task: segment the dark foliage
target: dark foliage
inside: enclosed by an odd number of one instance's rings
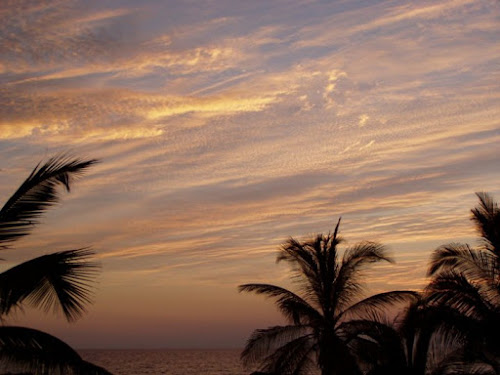
[[[0,211],[0,245],[10,242],[28,234],[36,223],[38,224],[40,216],[48,209],[59,201],[58,185],[61,185],[69,192],[74,179],[79,176],[89,167],[98,161],[94,159],[89,160],[73,159],[63,155],[58,157],[54,157],[48,160],[45,164],[36,166],[28,177],[21,185],[13,195],[9,198]]]
[[[15,365],[17,369],[35,375],[49,374],[102,375],[111,375],[108,371],[98,366],[92,364],[81,359],[77,352],[65,343],[55,337],[36,330],[22,327],[2,326],[0,329],[0,361],[9,363]]]
[[[32,306],[41,307],[45,310],[61,308],[64,314],[68,320],[76,320],[85,310],[85,305],[90,303],[91,283],[97,271],[97,265],[87,260],[95,253],[89,249],[81,249],[64,251],[41,256],[18,265],[0,274],[0,313],[4,315],[9,313],[12,308],[27,300]]]
[[[312,374],[319,369],[322,375],[353,374],[378,375],[500,375],[500,211],[496,202],[487,193],[478,193],[479,205],[472,210],[472,219],[480,236],[479,247],[454,243],[439,247],[432,256],[428,274],[432,279],[423,292],[396,291],[378,294],[355,303],[361,294],[360,271],[367,265],[381,260],[390,261],[381,245],[365,242],[348,249],[340,256],[337,247],[342,241],[338,234],[338,224],[333,234],[319,235],[309,241],[301,242],[292,238],[285,243],[278,254],[277,261],[289,261],[294,272],[293,280],[298,286],[298,293],[271,284],[248,284],[240,286],[240,291],[252,292],[272,298],[280,310],[289,321],[289,325],[272,327],[255,331],[248,341],[242,356],[243,363],[266,374]],[[386,313],[388,306],[404,306],[399,315],[390,319]]]
[[[468,343],[466,348],[469,353],[475,353],[476,358],[494,368],[496,372],[500,374],[500,211],[496,202],[486,193],[477,193],[479,200],[479,205],[472,210],[472,219],[480,236],[480,245],[474,248],[466,244],[451,244],[442,246],[434,252],[429,269],[429,275],[432,279],[426,290],[427,294],[427,303],[432,306],[450,308],[466,320],[467,324],[462,324],[462,329],[467,338]]]
[[[283,375],[288,374],[307,374],[314,368],[319,368],[323,375],[352,374],[361,374],[361,370],[357,364],[356,359],[348,345],[344,323],[350,319],[377,316],[389,305],[403,301],[411,301],[417,298],[417,294],[409,291],[397,291],[376,295],[356,303],[362,294],[361,272],[366,266],[379,261],[391,261],[382,245],[371,242],[364,242],[346,249],[341,256],[338,245],[343,241],[338,234],[340,219],[334,231],[326,235],[318,235],[311,240],[302,242],[291,238],[283,245],[278,254],[277,261],[286,261],[292,266],[293,274],[292,278],[298,287],[300,295],[281,287],[268,284],[246,284],[239,287],[240,291],[258,293],[274,299],[279,309],[288,320],[290,325],[273,327],[255,331],[248,341],[242,355],[243,363],[249,367],[254,367],[263,372]]]
[[[85,307],[90,301],[91,285],[98,266],[90,260],[94,252],[87,248],[63,251],[38,257],[11,268],[0,274],[0,317],[4,317],[14,308],[26,302],[33,306],[44,310],[61,309],[67,320],[75,320],[85,312]],[[98,161],[90,160],[73,159],[65,155],[49,159],[44,165],[37,165],[28,177],[0,210],[0,245],[4,247],[23,236],[28,234],[46,210],[59,201],[59,185],[69,191],[74,179],[79,176],[89,167]],[[33,374],[86,374],[105,375],[110,374],[106,370],[85,361],[72,349],[62,341],[50,335],[36,330],[20,327],[0,326],[0,362],[4,365],[15,365],[17,369]]]

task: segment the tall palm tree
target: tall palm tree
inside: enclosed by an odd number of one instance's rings
[[[436,306],[449,306],[468,320],[461,327],[467,335],[471,344],[468,350],[472,352],[480,346],[481,350],[475,350],[476,354],[483,361],[494,367],[496,372],[500,375],[500,211],[498,205],[488,193],[475,193],[479,199],[479,205],[472,210],[472,219],[480,236],[480,245],[474,248],[467,244],[461,244],[453,243],[439,247],[433,254],[428,273],[432,280],[427,289],[427,303]]]
[[[368,265],[375,262],[386,261],[392,262],[382,245],[372,242],[363,242],[346,249],[341,257],[338,245],[343,241],[338,233],[340,222],[340,218],[334,231],[326,235],[320,234],[314,238],[303,242],[291,238],[280,248],[276,262],[285,261],[292,265],[293,275],[292,280],[298,285],[300,295],[281,287],[268,284],[247,284],[239,286],[239,290],[245,292],[254,292],[275,299],[277,306],[287,319],[289,324],[256,330],[249,339],[242,354],[242,361],[247,366],[257,366],[260,372],[275,374],[307,374],[315,368],[320,370],[322,375],[361,374],[354,356],[349,349],[346,339],[350,332],[345,329],[346,322],[355,317],[379,316],[387,305],[417,298],[417,293],[406,291],[397,291],[382,293],[354,303],[360,297],[362,290],[360,279],[361,271]]]
[[[89,259],[94,255],[89,248],[62,251],[37,257],[0,273],[0,319],[4,320],[5,316],[24,303],[46,310],[53,309],[60,309],[68,321],[73,321],[85,313],[85,305],[90,302],[91,284],[97,270],[97,265]],[[70,192],[73,180],[98,161],[94,159],[83,160],[62,155],[52,158],[42,165],[37,165],[28,177],[8,200],[0,210],[0,247],[7,248],[14,241],[30,233],[44,212],[58,202],[60,185]],[[86,362],[70,347],[60,340],[48,334],[29,328],[1,325],[0,330],[0,364],[14,364],[19,369],[34,374],[109,374],[106,370]]]

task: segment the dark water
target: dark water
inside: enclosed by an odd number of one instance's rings
[[[247,374],[240,365],[239,358],[241,350],[79,350],[80,355],[86,360],[103,367],[116,375],[158,375],[162,374],[175,375],[242,375]]]

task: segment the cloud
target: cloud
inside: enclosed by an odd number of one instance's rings
[[[397,6],[390,10],[388,14],[354,28],[352,31],[356,32],[373,30],[378,28],[400,23],[400,22],[417,19],[421,19],[428,20],[443,17],[443,13],[455,10],[457,8],[461,8],[475,2],[472,0],[452,0],[450,1],[446,1],[440,4],[424,5],[415,6],[414,4],[408,5]]]
[[[195,100],[189,99],[177,99],[177,105],[168,99],[162,100],[165,104],[159,103],[146,112],[146,118],[155,120],[156,119],[194,112],[195,113],[214,114],[218,115],[242,112],[260,111],[266,107],[270,103],[276,102],[276,98],[270,97],[242,98],[234,98],[229,97],[225,98],[213,98],[208,100],[204,99]]]
[[[11,72],[18,73],[26,71],[34,71],[42,66],[49,67],[54,64],[59,64],[62,62],[90,61],[99,56],[105,56],[118,47],[114,37],[106,25],[127,14],[131,10],[121,9],[106,10],[91,13],[74,2],[58,0],[40,2],[27,0],[4,4],[3,10],[0,14],[0,33],[5,36],[0,51],[5,58],[3,62],[3,72]]]
[[[369,40],[371,35],[375,38],[380,37],[381,32],[385,37],[386,33],[403,35],[415,25],[415,21],[432,21],[449,15],[446,28],[453,24],[454,16],[462,10],[474,13],[481,14],[481,6],[471,0],[451,0],[435,4],[431,2],[404,4],[393,6],[389,3],[375,3],[364,6],[345,7],[339,11],[335,11],[335,4],[332,11],[325,11],[321,20],[313,25],[305,25],[299,29],[298,33],[301,37],[295,39],[294,48],[300,48],[325,47],[333,44],[353,42]],[[335,25],[335,27],[325,28],[325,25]],[[369,36],[364,39],[360,36]]]
[[[409,3],[304,2],[249,3],[218,2],[212,6],[179,2],[144,2],[132,8],[95,2],[82,9],[73,2],[24,2],[25,16],[3,9],[1,31],[9,35],[1,71],[0,108],[1,192],[4,197],[26,176],[35,161],[70,147],[76,153],[102,159],[63,201],[62,205],[47,215],[44,227],[19,243],[18,251],[4,254],[12,262],[47,251],[93,244],[104,266],[103,293],[134,312],[127,299],[114,293],[132,288],[131,296],[141,295],[136,285],[150,285],[168,291],[180,286],[186,297],[203,286],[234,292],[234,285],[245,281],[282,282],[287,278],[287,269],[274,266],[276,248],[291,235],[299,238],[333,229],[338,216],[342,216],[342,233],[351,244],[363,240],[377,240],[390,246],[399,265],[383,268],[372,278],[376,290],[420,287],[425,281],[425,264],[432,248],[454,240],[474,243],[475,233],[467,215],[476,202],[473,191],[485,190],[499,196],[498,147],[500,143],[497,74],[499,56],[495,4],[460,1]],[[160,308],[150,301],[149,311]]]
[[[359,125],[360,127],[364,127],[365,126],[367,122],[370,118],[367,114],[363,114],[359,116]]]
[[[164,125],[157,121],[169,117],[190,114],[206,118],[244,112],[259,111],[280,99],[275,92],[259,97],[237,93],[228,93],[223,96],[214,96],[210,98],[181,97],[142,93],[125,90],[108,90],[96,89],[84,91],[59,90],[52,93],[36,92],[27,93],[23,90],[4,90],[0,95],[2,121],[0,125],[4,131],[0,135],[0,139],[18,138],[28,136],[47,136],[53,139],[75,135],[81,139],[96,140],[143,138],[159,136],[164,133]]]

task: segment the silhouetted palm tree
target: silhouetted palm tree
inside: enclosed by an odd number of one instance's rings
[[[486,363],[471,358],[470,353],[466,351],[463,345],[465,338],[463,333],[457,328],[464,319],[453,310],[445,307],[426,306],[421,299],[415,299],[393,322],[370,320],[354,320],[343,324],[345,332],[349,332],[346,341],[366,370],[366,375],[437,375],[494,374],[493,368]]]
[[[468,350],[475,353],[480,360],[494,367],[496,371],[500,374],[500,211],[496,202],[486,193],[477,193],[479,200],[479,205],[472,210],[472,219],[481,237],[481,245],[477,248],[473,248],[467,244],[460,244],[454,243],[442,246],[434,252],[428,274],[433,278],[427,289],[427,303],[436,306],[448,306],[464,317],[468,318],[462,326],[462,330],[466,333],[470,343]]]
[[[338,246],[343,241],[338,234],[340,218],[333,234],[324,235],[320,234],[311,240],[303,242],[291,238],[281,247],[276,261],[286,261],[290,263],[294,272],[292,280],[298,284],[301,295],[281,287],[268,284],[246,284],[239,287],[240,291],[262,294],[275,299],[278,307],[288,320],[288,325],[256,330],[249,339],[242,355],[242,360],[246,366],[257,365],[260,371],[273,374],[305,374],[314,368],[319,368],[322,375],[361,374],[355,358],[345,341],[350,332],[344,329],[346,322],[355,317],[378,316],[388,305],[417,298],[417,293],[405,291],[397,291],[382,293],[354,303],[360,296],[362,289],[360,282],[360,272],[366,265],[380,261],[391,261],[382,245],[372,242],[363,242],[346,249],[341,259]]]
[[[41,256],[18,265],[0,274],[0,318],[2,319],[14,308],[24,303],[46,310],[60,308],[68,321],[76,320],[85,310],[85,305],[90,302],[91,282],[97,270],[96,264],[88,260],[94,254],[89,248],[60,251],[59,252]],[[36,166],[32,172],[0,210],[0,247],[7,247],[12,242],[29,233],[45,210],[57,203],[59,198],[58,189],[59,185],[65,187],[68,192],[74,179],[98,161],[73,159],[63,155],[48,160],[45,164]],[[0,364],[15,364],[19,369],[35,374],[110,374],[105,370],[82,360],[78,354],[61,340],[42,332],[24,327],[0,326]]]

